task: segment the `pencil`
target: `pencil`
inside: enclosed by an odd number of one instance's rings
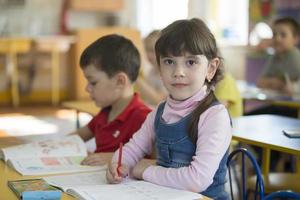
[[[122,161],[122,151],[123,143],[121,142],[119,146],[119,150],[118,163],[117,170],[118,176],[121,176],[120,167],[121,169]]]

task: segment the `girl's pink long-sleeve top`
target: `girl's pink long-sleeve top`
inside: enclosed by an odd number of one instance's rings
[[[213,177],[219,166],[220,161],[229,147],[232,135],[231,132],[230,117],[224,105],[218,104],[207,109],[200,117],[198,125],[198,136],[196,152],[190,165],[185,167],[177,168],[167,168],[159,166],[151,166],[146,169],[143,174],[143,179],[146,181],[165,186],[197,192],[204,191],[213,181]],[[150,156],[155,138],[154,125],[155,116],[157,111],[156,107],[147,117],[141,128],[135,133],[133,137],[123,148],[123,154],[122,163],[127,165],[132,169],[136,164],[140,160],[147,154]],[[184,101],[177,101],[168,97],[167,100],[162,117],[166,123],[175,123],[193,111],[200,100],[201,100],[207,95],[205,86],[195,94],[195,95]],[[116,161],[118,156],[118,150],[114,155],[113,161]]]

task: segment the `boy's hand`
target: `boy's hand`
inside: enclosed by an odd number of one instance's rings
[[[138,164],[137,162],[137,164],[133,169],[132,173],[134,178],[139,179],[143,179],[143,174],[146,169],[147,168],[152,165],[155,165],[156,160],[146,159],[141,160]]]
[[[104,165],[110,162],[112,157],[113,153],[91,153],[93,154],[89,154],[81,163],[83,165],[89,165],[93,166]]]
[[[293,95],[294,92],[295,94],[293,87],[294,86],[290,83],[291,84],[286,84],[286,85],[283,90],[284,93],[288,95]]]
[[[117,163],[110,163],[107,169],[106,174],[106,178],[108,183],[115,184],[122,182],[122,180],[128,176],[129,172],[129,168],[125,165],[121,165],[117,171],[118,165]],[[119,172],[121,174],[118,174],[118,170]]]
[[[257,83],[257,86],[261,88],[268,89],[276,90],[279,91],[283,91],[283,90],[285,86],[285,82],[283,80],[273,77],[263,77],[265,78],[260,78]]]

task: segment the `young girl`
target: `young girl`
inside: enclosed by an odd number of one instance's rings
[[[222,76],[221,61],[218,57],[215,39],[203,21],[196,19],[176,21],[163,29],[155,47],[157,61],[159,65],[161,77],[164,85],[169,93],[167,100],[159,105],[154,111],[150,113],[141,128],[128,143],[124,146],[123,151],[122,165],[118,168],[117,164],[118,156],[117,150],[107,171],[107,180],[111,183],[120,183],[126,175],[161,185],[200,193],[214,199],[229,199],[224,189],[226,170],[227,151],[231,140],[231,131],[230,118],[225,107],[216,100],[213,90],[215,85]],[[154,144],[156,152],[156,162],[141,159],[146,155],[151,153]]]

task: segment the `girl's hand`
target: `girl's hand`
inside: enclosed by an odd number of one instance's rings
[[[88,156],[80,163],[83,165],[88,165],[95,166],[104,165],[110,162],[112,157],[112,154],[114,153],[90,153],[92,154],[88,154]]]
[[[116,163],[110,163],[107,169],[106,174],[106,178],[108,183],[115,184],[122,182],[123,179],[127,177],[129,173],[129,169],[128,166],[124,165],[121,165],[118,170],[118,164]]]
[[[134,178],[139,179],[143,179],[143,174],[146,169],[147,168],[152,165],[155,165],[156,161],[157,160],[146,159],[141,160],[138,164],[137,162],[137,164],[133,169],[132,174]]]

